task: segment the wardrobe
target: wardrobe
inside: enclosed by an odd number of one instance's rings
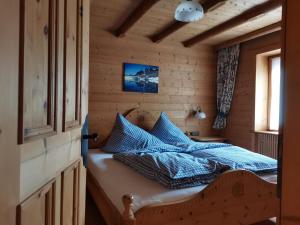
[[[1,46],[4,51],[0,52],[1,69],[0,92],[1,96],[0,129],[0,163],[2,167],[0,183],[3,191],[0,195],[0,202],[2,207],[0,217],[1,224],[34,225],[84,225],[86,169],[83,165],[81,155],[81,129],[87,114],[88,106],[88,76],[89,54],[89,0],[12,0],[3,2],[1,17]]]

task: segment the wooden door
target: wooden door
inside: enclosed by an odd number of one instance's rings
[[[79,162],[77,162],[65,170],[62,174],[61,191],[61,225],[78,225],[78,221],[79,211],[78,212],[79,202]]]
[[[63,97],[63,130],[65,131],[80,125],[80,117],[81,109],[80,105],[81,99],[81,71],[82,56],[81,52],[82,40],[82,0],[65,0],[65,25],[64,36],[65,40],[64,49],[64,60]]]
[[[19,123],[18,142],[21,144],[27,141],[41,136],[50,135],[54,133],[56,129],[55,121],[56,115],[56,69],[55,65],[56,57],[56,0],[21,0],[20,3],[20,33],[19,66]]]
[[[0,200],[0,225],[16,225],[16,205],[19,204],[19,178],[20,168],[19,164],[20,160],[19,153],[17,146],[17,128],[18,94],[17,90],[18,86],[18,61],[19,31],[19,0],[11,0],[7,1],[1,1],[0,26],[1,33],[0,38],[0,119]]]
[[[17,211],[17,225],[53,225],[54,221],[54,211],[55,213],[54,204],[54,180],[46,185],[19,205]]]
[[[300,149],[299,145],[300,111],[300,106],[299,102],[300,94],[300,74],[299,70],[300,54],[300,43],[299,45],[300,36],[299,23],[300,1],[290,0],[285,0],[283,19],[284,31],[283,51],[284,69],[284,89],[283,122],[283,137],[282,141],[283,146],[282,155],[282,184],[281,207],[281,225],[300,225],[300,203],[299,199],[300,181],[300,177],[299,173],[300,169]]]

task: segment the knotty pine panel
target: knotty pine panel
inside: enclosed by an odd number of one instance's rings
[[[77,38],[77,21],[76,23],[77,17],[77,0],[67,0],[66,3],[66,35],[66,64],[66,102],[66,121],[72,121],[76,120],[75,112],[76,110],[76,94],[77,90],[76,85],[77,87],[76,64],[76,52],[77,46],[76,48]]]
[[[184,131],[200,131],[202,135],[211,135],[214,131],[211,129],[213,120],[216,114],[216,71],[215,56],[212,48],[208,46],[202,46],[195,48],[189,49],[181,47],[163,44],[155,45],[148,40],[130,37],[120,39],[116,38],[106,31],[100,29],[95,26],[96,17],[91,16],[90,58],[89,106],[89,118],[90,132],[98,132],[102,140],[107,136],[112,129],[117,111],[122,113],[131,108],[140,107],[150,112],[157,118],[162,110],[167,112],[171,119]],[[160,67],[159,82],[159,93],[157,94],[122,92],[123,78],[123,62],[155,65]],[[191,117],[190,111],[200,105],[207,114],[208,118],[200,122]]]
[[[52,180],[31,196],[23,202],[17,207],[17,225],[54,225],[54,219],[55,203],[54,199],[55,185],[54,180]]]
[[[63,102],[63,130],[65,131],[68,129],[74,128],[80,124],[80,113],[81,105],[80,107],[81,95],[81,74],[82,58],[81,53],[82,31],[82,17],[81,12],[82,0],[65,0],[65,23],[64,27],[65,37],[65,44],[64,48],[65,52],[64,59],[64,80],[63,87],[64,85]]]
[[[19,144],[40,136],[52,134],[56,129],[55,125],[56,105],[56,81],[55,62],[56,48],[55,44],[56,38],[56,1],[40,1],[28,0],[30,1],[21,0],[21,14],[20,35],[19,76],[19,128],[18,140]]]
[[[241,44],[240,61],[237,75],[236,84],[233,100],[232,107],[229,115],[227,128],[220,133],[231,141],[230,142],[236,145],[244,147],[248,149],[255,150],[255,135],[254,131],[255,121],[255,91],[256,69],[256,55],[278,49],[281,47],[281,35],[279,31],[254,40]]]
[[[24,72],[25,76],[24,83],[24,100],[25,104],[24,121],[24,125],[25,129],[30,129],[30,128],[47,126],[47,108],[48,95],[47,91],[48,81],[48,35],[44,33],[48,28],[49,16],[49,1],[43,1],[40,2],[33,0],[31,1],[27,1],[25,7],[25,33],[29,35],[24,40]]]

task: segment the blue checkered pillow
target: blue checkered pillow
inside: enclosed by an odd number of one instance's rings
[[[165,112],[162,112],[159,119],[158,120],[150,132],[153,135],[162,141],[167,144],[174,145],[180,147],[184,145],[189,145],[193,143],[190,139],[190,138],[185,135],[181,130],[180,128],[179,128],[170,120]]]
[[[150,146],[156,145],[157,146],[164,145],[164,143],[157,138],[140,128],[131,123],[125,118],[119,113],[117,115],[115,124],[112,132],[106,144],[102,149],[111,153],[118,153],[122,152],[135,150],[140,149],[144,149]]]

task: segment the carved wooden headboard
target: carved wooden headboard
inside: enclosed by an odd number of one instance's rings
[[[145,130],[151,130],[157,120],[157,116],[150,112],[142,109],[140,108],[134,108],[129,110],[124,113],[123,114],[124,117],[134,124],[144,129]]]

